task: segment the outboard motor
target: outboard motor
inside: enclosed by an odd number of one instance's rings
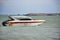
[[[9,20],[7,20],[3,22],[2,23],[3,26],[8,26],[6,25]]]
[[[4,26],[8,26],[6,25],[8,21],[13,21],[15,19],[13,19],[9,16],[7,16],[11,19],[9,20],[3,21],[2,24]]]

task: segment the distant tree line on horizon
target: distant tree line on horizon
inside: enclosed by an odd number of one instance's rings
[[[25,14],[10,14],[7,16],[15,16],[13,15],[18,16],[56,16],[56,15],[60,16],[60,13],[29,13]]]
[[[59,15],[60,17],[60,13],[29,13],[27,14],[23,14],[26,16],[54,16]]]

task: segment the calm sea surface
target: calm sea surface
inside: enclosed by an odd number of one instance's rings
[[[1,23],[9,18],[7,17],[9,16],[0,16],[0,40],[60,40],[60,16],[29,16],[32,17],[34,19],[41,19],[46,20],[46,22],[38,26],[10,26],[12,27],[6,26],[7,27],[2,26],[2,24]]]

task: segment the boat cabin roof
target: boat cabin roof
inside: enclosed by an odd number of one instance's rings
[[[14,19],[21,20],[31,20],[33,18],[26,16],[9,16],[10,19]]]

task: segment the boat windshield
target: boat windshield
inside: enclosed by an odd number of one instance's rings
[[[17,18],[15,19],[22,20],[31,20],[33,19],[27,18]]]

